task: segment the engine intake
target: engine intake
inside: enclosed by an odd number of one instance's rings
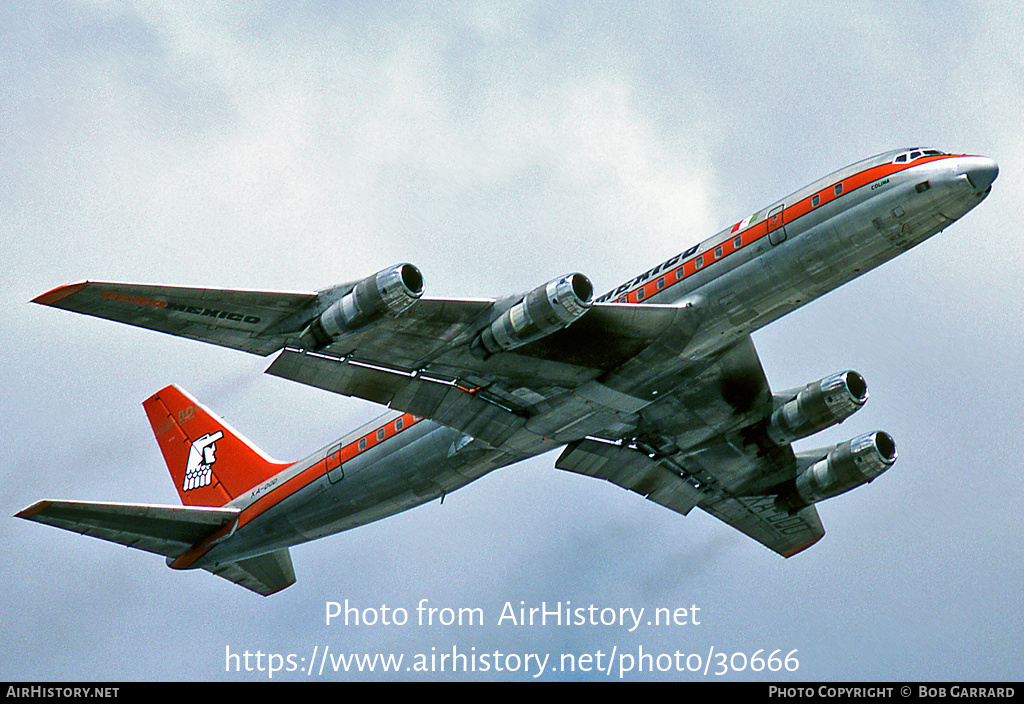
[[[868,399],[867,385],[863,377],[855,371],[845,371],[836,373],[809,384],[799,391],[793,390],[776,397],[776,408],[772,414],[767,430],[769,438],[780,447],[818,432],[843,421],[861,408]]]
[[[885,432],[875,431],[855,438],[835,446],[825,457],[813,463],[794,480],[790,481],[777,496],[776,507],[792,513],[816,502],[839,495],[856,487],[872,481],[894,464],[898,456],[893,438]]]
[[[419,299],[423,292],[423,278],[418,268],[411,264],[406,263],[387,268],[359,282],[347,293],[328,307],[307,326],[299,336],[299,343],[307,349],[316,351],[325,347],[335,340],[384,316],[394,317],[405,311]]]
[[[503,351],[511,350],[534,341],[566,327],[585,313],[592,304],[593,286],[587,277],[577,272],[551,281],[531,291],[482,331],[470,346],[475,352],[484,357]]]

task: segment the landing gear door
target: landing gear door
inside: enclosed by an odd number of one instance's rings
[[[784,206],[780,205],[773,209],[767,216],[767,225],[769,240],[772,245],[777,245],[786,239],[786,234],[784,224]]]

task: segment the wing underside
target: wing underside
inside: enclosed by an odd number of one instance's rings
[[[317,294],[303,293],[267,292],[177,287],[88,281],[60,287],[38,297],[33,302],[165,333],[262,355],[270,354],[283,346],[283,337],[264,334],[292,315],[315,302]]]
[[[710,499],[701,503],[702,509],[785,557],[790,557],[811,546],[824,536],[824,530],[816,509],[813,505],[806,507],[792,515],[775,507],[775,497],[771,495],[744,497],[723,497]]]
[[[772,445],[756,432],[772,413],[772,395],[750,338],[743,336],[726,348],[697,359],[687,352],[706,312],[699,296],[676,306],[597,304],[571,325],[519,348],[485,356],[472,354],[471,341],[511,303],[505,301],[422,299],[406,311],[344,334],[314,351],[301,347],[300,333],[347,284],[319,294],[219,290],[89,282],[57,288],[35,300],[43,304],[264,355],[283,349],[266,372],[340,394],[362,398],[439,422],[519,458],[561,443],[568,446],[556,466],[616,483],[684,515],[698,506],[781,554],[790,556],[824,534],[813,506],[792,515],[775,508],[771,488],[797,475],[792,448]],[[254,572],[276,572],[285,580],[289,570],[269,563],[251,566]],[[140,536],[136,544],[172,550],[151,536]]]
[[[566,449],[555,464],[557,468],[604,480],[631,491],[680,514],[687,515],[695,506],[700,508],[785,557],[789,557],[814,544],[825,534],[814,505],[792,515],[778,509],[773,495],[740,496],[724,494],[720,495],[709,494],[694,475],[690,475],[673,460],[666,458],[655,459],[640,451],[629,447],[591,440],[585,440]]]
[[[798,475],[797,461],[791,447],[771,444],[760,430],[773,410],[772,394],[750,338],[743,338],[710,364],[689,369],[688,380],[662,396],[659,402],[640,411],[635,436],[615,443],[592,438],[570,444],[555,463],[557,468],[599,478],[635,492],[656,503],[686,516],[696,506],[787,558],[819,540],[825,534],[814,505],[792,515],[776,506],[773,488]]]

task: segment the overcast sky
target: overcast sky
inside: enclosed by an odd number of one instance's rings
[[[554,453],[498,471],[444,499],[385,521],[292,549],[297,584],[266,600],[205,572],[172,572],[155,556],[21,520],[0,518],[0,680],[263,679],[267,672],[225,673],[226,649],[311,657],[315,646],[339,653],[551,655],[545,679],[617,679],[619,674],[549,672],[562,653],[796,653],[800,669],[760,677],[818,680],[1020,680],[1024,650],[1021,398],[1024,251],[1020,231],[1024,11],[1014,2],[920,2],[693,3],[242,3],[198,10],[195,3],[41,2],[0,6],[0,327],[5,353],[0,375],[2,508],[7,516],[42,498],[176,504],[177,497],[140,405],[168,382],[181,385],[278,459],[297,460],[380,412],[375,406],[263,375],[268,360],[27,303],[57,285],[88,279],[311,292],[406,260],[421,267],[429,296],[490,297],[526,290],[568,271],[587,273],[600,294],[825,174],[879,151],[917,145],[994,157],[1002,169],[989,199],[946,232],[754,335],[770,383],[778,391],[851,367],[867,377],[872,400],[855,418],[799,446],[825,446],[877,428],[895,436],[901,459],[878,481],[818,507],[828,535],[810,550],[786,561],[699,510],[684,518],[607,483],[553,470]],[[637,628],[497,625],[505,602],[642,609],[699,607],[700,625]],[[325,601],[410,611],[406,626],[325,626]],[[485,625],[426,628],[414,624],[420,599],[436,607],[481,608]],[[716,679],[714,665],[708,673],[630,674],[630,678]],[[528,680],[535,670],[476,675]],[[402,671],[413,679],[450,677]]]

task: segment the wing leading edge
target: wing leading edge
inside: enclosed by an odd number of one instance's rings
[[[569,443],[557,464],[559,468],[605,479],[685,515],[696,505],[783,555],[792,555],[824,535],[813,505],[792,514],[776,508],[769,491],[798,474],[790,445],[775,446],[757,434],[774,410],[771,391],[749,336],[709,359],[688,359],[685,349],[703,320],[703,301],[700,297],[673,305],[596,305],[569,326],[519,348],[490,355],[473,354],[472,340],[515,300],[420,299],[412,307],[339,336],[314,351],[301,346],[303,330],[329,306],[354,289],[358,281],[313,294],[188,288],[93,282],[55,288],[34,302],[264,355],[283,350],[266,372],[345,395],[363,398],[440,422],[514,455],[531,454],[530,442]],[[253,567],[255,572],[287,574],[269,564]]]
[[[284,341],[283,336],[267,336],[263,334],[277,324],[316,301],[317,294],[195,288],[88,281],[56,288],[36,298],[33,302],[79,313],[265,356],[281,348]]]

